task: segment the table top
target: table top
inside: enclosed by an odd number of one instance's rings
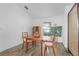
[[[28,39],[37,40],[42,40],[42,37],[37,38],[33,36],[28,36]]]
[[[40,41],[41,40],[42,41],[51,42],[50,37],[51,36],[47,37],[49,36],[42,36],[38,38],[37,38],[33,36],[28,36],[28,40],[29,39],[36,41]]]

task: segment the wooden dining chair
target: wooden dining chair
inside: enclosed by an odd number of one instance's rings
[[[28,39],[26,39],[28,36],[28,32],[22,32],[22,41],[23,39],[22,48],[26,47],[25,46],[25,43],[27,48],[29,46],[26,44],[26,40]]]
[[[22,32],[22,40],[23,38],[22,48],[24,48],[25,47],[28,51],[28,45],[31,41],[32,44],[32,39],[28,39],[28,32]]]
[[[54,56],[56,55],[55,50],[55,35],[52,36],[48,37],[50,36],[45,36],[43,39],[42,43],[45,45],[44,48],[44,56],[47,52],[47,48],[52,48],[52,52]]]

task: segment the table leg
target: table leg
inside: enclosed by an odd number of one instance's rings
[[[32,41],[32,47],[34,47],[35,43],[36,42]]]
[[[42,55],[42,40],[41,42],[41,57]]]
[[[26,39],[26,50],[28,50],[28,43]]]

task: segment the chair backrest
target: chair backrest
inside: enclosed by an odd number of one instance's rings
[[[40,27],[38,26],[34,26],[33,29],[33,35],[35,38],[39,38],[40,36]]]
[[[56,36],[54,35],[52,35],[51,38],[52,41],[54,42],[56,38]]]
[[[52,41],[50,36],[43,36],[43,40],[45,45],[50,46],[52,45]]]
[[[50,40],[50,36],[43,36],[43,40],[49,41]]]
[[[44,43],[46,44],[45,45],[51,46],[51,44],[52,46],[54,42],[56,37],[54,36],[56,35],[51,35],[53,36],[44,36],[43,39],[44,40],[48,41]]]
[[[28,32],[22,32],[22,36],[23,38],[27,38],[28,36]]]

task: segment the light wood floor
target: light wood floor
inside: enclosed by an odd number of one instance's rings
[[[0,52],[0,56],[41,56],[41,50],[39,46],[38,45],[34,48],[30,48],[32,47],[30,46],[28,51],[25,50],[27,49],[22,49],[21,47],[23,46],[21,44],[17,46],[6,50],[2,52]],[[57,47],[55,48],[56,52],[56,56],[70,56],[72,55],[68,52],[67,52],[62,43],[57,43]],[[48,54],[45,55],[50,56],[54,55],[51,53],[52,50],[48,48]]]

